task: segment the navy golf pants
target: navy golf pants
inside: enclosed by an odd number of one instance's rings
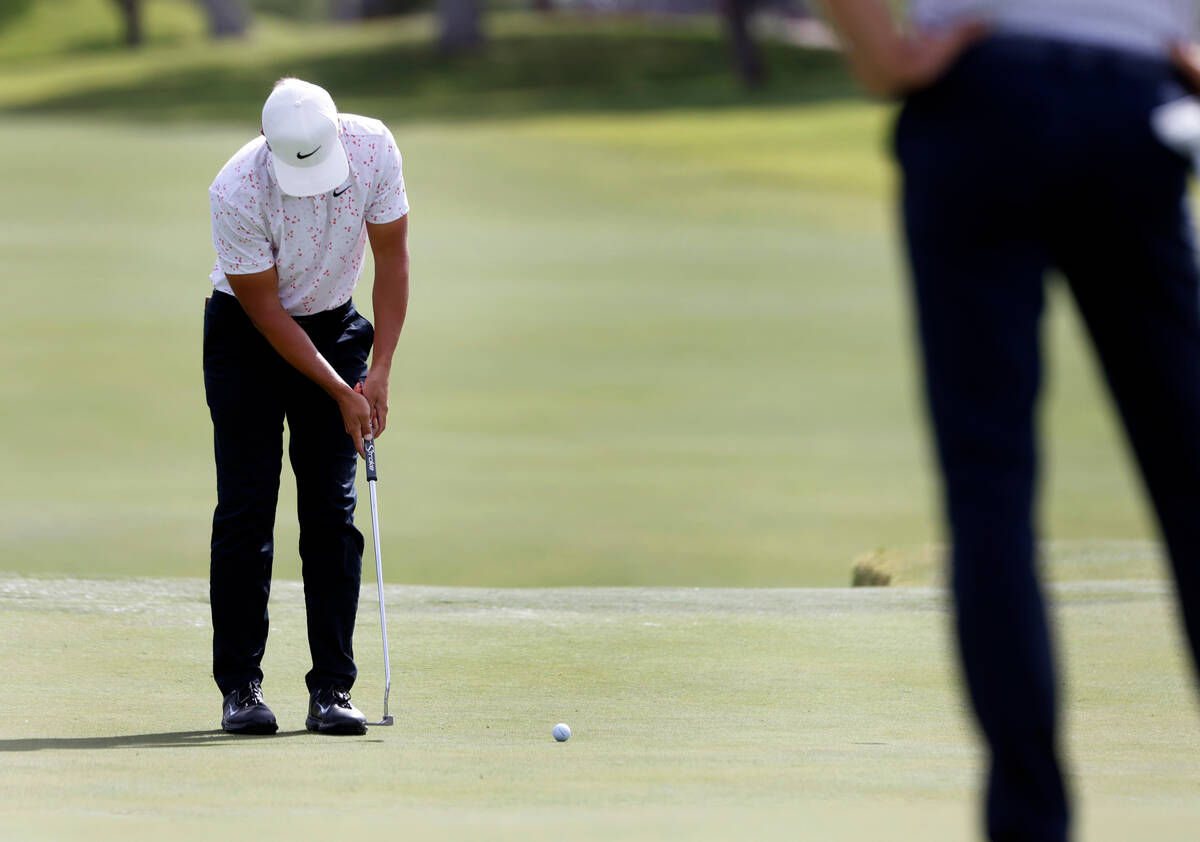
[[[1185,193],[1188,164],[1154,137],[1148,120],[1154,106],[1184,94],[1165,62],[1106,49],[999,36],[972,48],[945,78],[907,101],[897,124],[896,147],[903,174],[903,209],[930,411],[944,483],[944,501],[951,542],[956,631],[967,690],[990,751],[985,820],[991,840],[1060,841],[1067,837],[1069,810],[1058,746],[1055,666],[1047,617],[1035,569],[1036,404],[1041,370],[1039,327],[1048,270],[1061,272],[1085,322],[1153,503],[1175,574],[1186,631],[1195,656],[1200,639],[1200,286]]]
[[[356,453],[335,400],[280,357],[251,322],[234,296],[215,291],[205,307],[203,361],[207,399],[213,423],[218,500],[213,519],[210,577],[213,635],[214,677],[223,695],[262,675],[260,667],[268,633],[268,601],[274,552],[273,533],[282,462],[283,425],[286,418],[290,436],[288,452],[297,483],[299,539],[312,669],[305,677],[309,690],[335,685],[350,689],[356,677],[352,640],[360,585],[363,537],[354,525]],[[349,385],[364,379],[374,328],[348,302],[335,310],[296,319],[322,354]]]

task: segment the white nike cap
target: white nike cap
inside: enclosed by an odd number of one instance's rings
[[[298,197],[313,196],[333,190],[345,181],[349,173],[348,159],[339,135],[338,113],[331,97],[323,88],[298,79],[286,78],[279,82],[265,102],[262,113],[262,130],[272,155],[272,164],[277,181],[283,193]]]

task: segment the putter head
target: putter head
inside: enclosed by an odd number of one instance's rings
[[[378,722],[366,723],[371,726],[390,726],[394,725],[394,717],[391,715],[386,715]]]

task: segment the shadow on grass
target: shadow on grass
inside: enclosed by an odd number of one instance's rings
[[[48,750],[135,748],[169,748],[207,746],[257,740],[267,740],[308,735],[307,730],[281,731],[274,735],[235,735],[219,730],[192,731],[120,735],[107,737],[39,738],[0,740],[0,753]]]

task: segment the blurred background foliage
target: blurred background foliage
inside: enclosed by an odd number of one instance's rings
[[[88,113],[151,119],[250,117],[258,107],[245,92],[262,90],[281,75],[309,76],[338,91],[340,101],[357,110],[402,109],[404,118],[498,116],[556,110],[642,110],[666,107],[713,107],[822,101],[856,95],[838,57],[831,50],[806,48],[779,31],[765,30],[760,52],[771,71],[770,84],[747,86],[738,74],[726,38],[714,12],[664,15],[488,10],[488,42],[470,50],[446,51],[439,40],[438,15],[427,11],[338,24],[324,20],[334,5],[326,0],[299,3],[299,13],[280,14],[281,0],[254,0],[243,35],[212,40],[212,27],[201,4],[190,0],[139,0],[143,39],[135,49],[126,49],[119,4],[113,0],[42,0],[0,27],[0,108],[18,112]]]
[[[535,12],[549,20],[568,16],[591,20],[651,20],[662,30],[692,29],[721,20],[728,61],[721,60],[748,87],[759,87],[766,81],[768,62],[759,41],[826,47],[832,42],[827,29],[811,15],[803,0],[496,0],[485,5],[481,0],[40,0],[8,0],[0,9],[0,58],[72,51],[100,51],[124,46],[130,48],[190,42],[205,36],[220,39],[260,38],[293,25],[382,19],[426,13],[425,36],[441,55],[480,51],[493,35],[505,36],[504,16],[516,12]]]

